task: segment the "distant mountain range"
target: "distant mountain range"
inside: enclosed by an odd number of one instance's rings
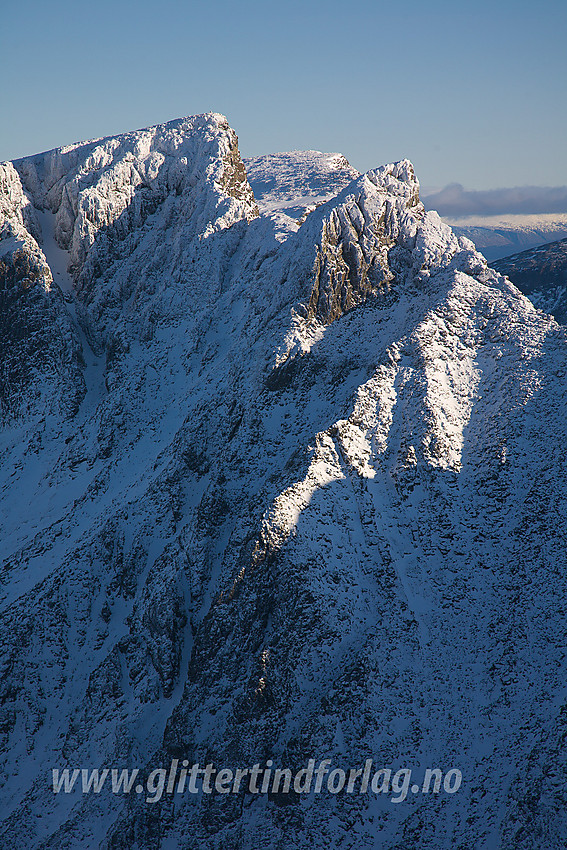
[[[567,320],[567,238],[507,257],[491,264],[497,271],[508,276],[511,280],[536,306],[555,317],[557,321],[565,324]]]
[[[455,232],[472,240],[478,250],[482,252],[489,262],[526,250],[567,237],[567,214],[554,213],[535,215],[475,216],[456,218],[443,218]]]

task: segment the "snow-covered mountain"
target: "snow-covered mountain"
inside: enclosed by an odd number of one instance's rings
[[[456,218],[444,218],[456,234],[470,239],[476,247],[490,262],[567,237],[567,214],[560,213],[534,215],[522,214],[474,216],[468,216]]]
[[[230,848],[378,848],[563,848],[567,827],[564,792],[567,697],[565,682],[566,586],[566,333],[419,201],[419,183],[407,159],[358,176],[342,157],[309,152],[257,158],[243,166],[234,133],[222,115],[208,114],[52,151],[0,166],[0,228],[2,595],[2,847],[8,850]],[[396,805],[387,794],[166,794],[152,804],[142,795],[53,794],[51,768],[163,767],[175,759],[231,768],[273,764],[296,769],[328,757],[339,768],[361,767],[368,757],[383,768],[462,770],[463,785],[455,795],[413,794]]]
[[[562,324],[567,323],[567,239],[565,239],[507,257],[492,264],[497,271],[508,276],[537,307],[550,313]]]
[[[335,196],[359,175],[342,154],[327,154],[316,151],[295,151],[248,158],[244,160],[248,179],[262,213],[284,212],[294,219],[300,219],[317,206]]]

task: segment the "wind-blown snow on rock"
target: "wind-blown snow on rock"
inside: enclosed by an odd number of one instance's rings
[[[323,155],[304,154],[300,197],[317,197],[290,226],[283,207],[258,207],[239,156],[236,137],[223,117],[211,113],[2,165],[2,269],[12,317],[31,315],[42,327],[5,323],[3,373],[17,402],[4,420],[2,480],[3,844],[8,848],[257,848],[329,847],[560,847],[564,828],[561,784],[541,781],[538,759],[559,761],[564,714],[565,554],[565,333],[434,214],[424,212],[412,165],[406,160],[357,176],[341,161],[334,187],[308,184]],[[167,796],[151,806],[135,795],[53,795],[51,767],[165,766],[174,758],[243,768],[267,760],[298,769],[315,757],[346,768],[362,766],[369,756],[382,766],[461,768],[464,787],[453,797],[417,795],[395,806],[383,795],[348,795],[267,799],[265,795]],[[39,368],[20,384],[10,350],[53,363],[41,333],[59,342],[59,391],[76,400],[31,417],[25,399],[49,398],[53,373]],[[12,272],[16,248],[37,271],[32,287]],[[267,185],[271,160],[249,164]]]

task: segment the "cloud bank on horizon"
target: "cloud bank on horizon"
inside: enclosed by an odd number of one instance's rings
[[[528,186],[487,190],[466,190],[461,184],[451,183],[438,192],[426,196],[422,199],[426,209],[435,210],[443,217],[461,217],[475,215],[536,214],[557,213],[567,213],[567,186],[551,187]]]

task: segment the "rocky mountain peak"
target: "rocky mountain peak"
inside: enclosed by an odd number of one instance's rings
[[[8,850],[62,848],[257,850],[258,843],[287,850],[423,847],[519,850],[563,846],[564,815],[565,659],[559,636],[567,631],[565,560],[567,545],[566,399],[567,343],[564,331],[419,201],[419,185],[408,159],[359,175],[340,155],[298,151],[241,161],[235,134],[221,115],[207,114],[58,149],[0,166],[0,453],[1,560],[0,565],[0,777],[3,805],[0,844]],[[227,794],[171,794],[148,803],[144,794],[53,793],[51,769],[139,768],[141,781],[173,759],[234,770],[270,763],[297,771],[316,758],[348,771],[373,758],[377,769],[409,768],[420,783],[427,768],[462,771],[459,793],[414,794],[392,806],[392,794],[260,794],[243,788]]]

